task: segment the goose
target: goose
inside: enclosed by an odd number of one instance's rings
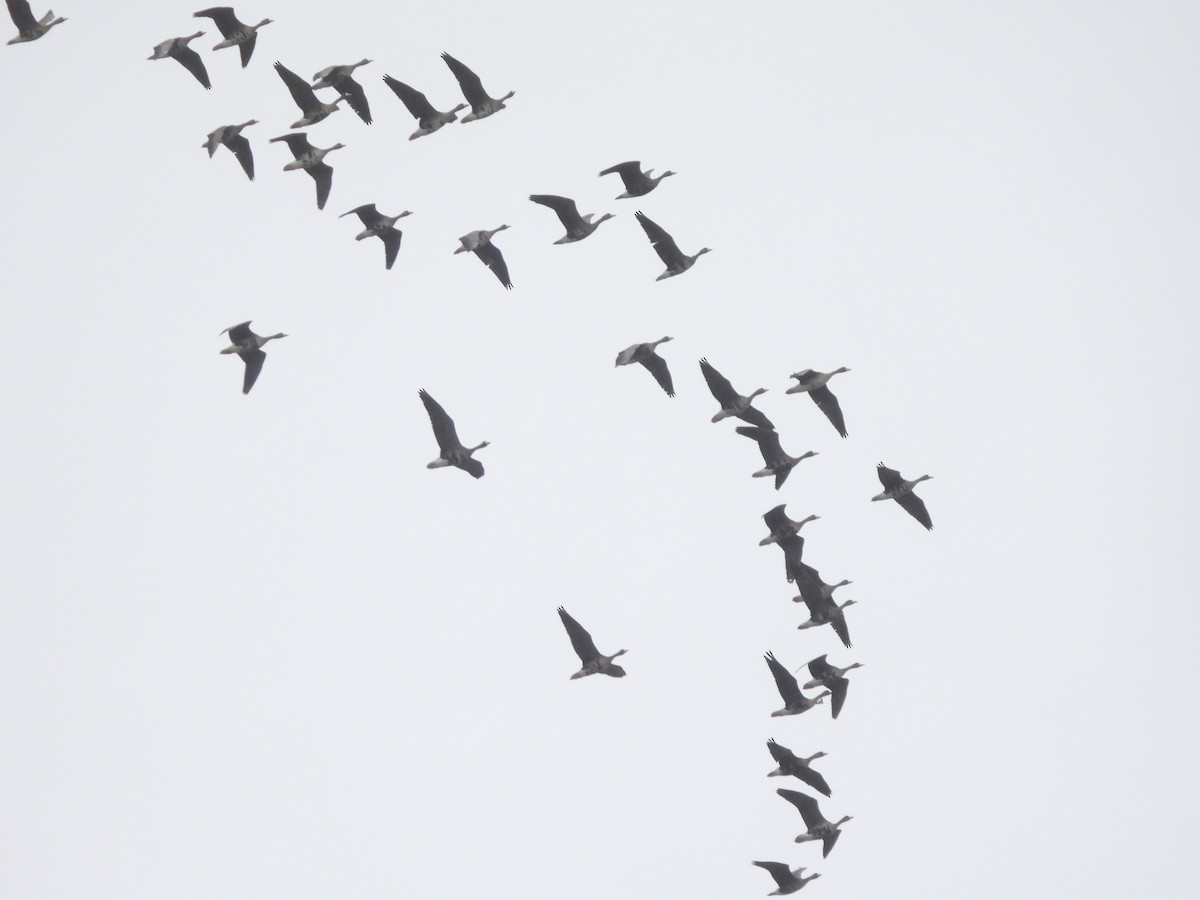
[[[839,605],[831,599],[825,600],[816,599],[806,600],[802,597],[797,597],[793,600],[805,602],[810,614],[810,619],[796,627],[801,630],[817,627],[826,624],[830,624],[846,648],[852,648],[844,611],[847,607],[854,604],[854,600],[848,600]]]
[[[330,193],[333,169],[323,161],[327,153],[346,146],[340,143],[324,149],[314,147],[307,139],[306,133],[300,132],[272,138],[270,142],[283,141],[287,143],[295,158],[283,167],[284,171],[303,169],[314,179],[316,185],[318,210],[323,208]]]
[[[341,94],[330,103],[324,103],[317,98],[311,86],[301,77],[276,61],[273,66],[287,87],[293,99],[304,115],[289,127],[294,128],[308,127],[323,120],[337,110],[337,105],[347,98]]]
[[[792,374],[791,378],[797,379],[798,383],[788,388],[785,393],[789,394],[808,393],[814,402],[834,426],[842,438],[847,438],[844,418],[837,399],[827,387],[827,382],[835,375],[851,370],[842,366],[830,373],[823,373],[808,369]]]
[[[631,345],[619,353],[616,359],[615,366],[622,366],[638,363],[645,367],[653,376],[670,398],[675,396],[672,379],[666,361],[656,353],[656,346],[674,339],[669,336],[665,336],[656,341]]]
[[[807,666],[812,679],[804,685],[804,689],[814,689],[820,686],[828,688],[832,696],[831,703],[832,719],[837,718],[846,698],[849,681],[844,677],[846,672],[864,665],[856,662],[846,667],[834,667],[827,662],[826,655],[822,655],[808,662]]]
[[[893,499],[928,530],[933,528],[931,519],[923,501],[912,492],[915,485],[923,481],[931,479],[931,475],[923,475],[913,480],[905,480],[897,470],[889,469],[881,461],[877,467],[878,477],[885,490],[871,499],[875,501]]]
[[[507,224],[503,224],[494,230],[478,230],[470,232],[460,238],[460,246],[453,253],[473,252],[496,276],[506,289],[511,290],[513,286],[510,279],[507,266],[500,250],[491,241],[492,237],[497,233],[508,228]]]
[[[808,698],[801,692],[796,678],[774,657],[773,653],[769,652],[764,656],[773,675],[780,694],[785,702],[785,706],[781,709],[770,713],[772,717],[801,714],[819,703],[823,703],[823,698],[829,695],[830,691],[825,691],[813,698]]]
[[[854,817],[845,816],[836,823],[829,822],[820,812],[818,802],[815,798],[801,792],[785,789],[777,789],[777,794],[795,805],[800,812],[808,830],[794,839],[796,843],[817,840],[823,841],[823,858],[827,857],[840,835],[840,826]]]
[[[853,583],[849,580],[844,580],[832,585],[827,584],[821,579],[817,570],[803,563],[798,570],[798,587],[802,598],[806,603],[809,599],[828,601],[832,600],[833,590]]]
[[[215,45],[213,49],[217,50],[239,45],[243,69],[247,66],[253,53],[259,28],[272,23],[273,19],[265,18],[255,25],[248,25],[238,20],[232,7],[216,7],[194,12],[194,17],[211,18],[225,39]]]
[[[419,129],[408,137],[410,141],[435,132],[447,124],[457,121],[457,112],[469,108],[467,104],[461,102],[448,112],[441,112],[435,109],[428,100],[425,94],[386,74],[382,79],[404,104],[408,110],[418,121]]]
[[[609,174],[619,174],[626,187],[626,191],[618,195],[615,199],[625,199],[643,196],[653,190],[663,178],[677,174],[672,171],[666,171],[656,177],[651,177],[652,169],[642,172],[640,161],[631,161],[618,164],[603,170],[598,174],[602,177]]]
[[[770,534],[759,542],[759,546],[765,546],[771,543],[778,543],[784,538],[798,536],[798,532],[806,523],[820,519],[818,515],[810,515],[799,521],[791,520],[785,513],[786,504],[780,504],[761,516],[770,530]]]
[[[313,75],[313,89],[334,88],[344,98],[347,104],[365,124],[372,125],[372,118],[364,89],[351,75],[355,68],[369,64],[373,61],[365,58],[356,63],[347,65],[338,65],[327,67]]]
[[[624,677],[626,673],[622,667],[612,662],[615,658],[626,653],[626,649],[620,649],[609,657],[599,653],[589,633],[572,617],[568,613],[561,605],[557,610],[574,648],[582,663],[582,668],[571,676],[572,680],[600,673],[616,678]]]
[[[822,775],[811,768],[811,764],[814,760],[829,755],[822,751],[805,758],[799,757],[789,749],[779,744],[772,738],[766,743],[773,758],[778,764],[778,768],[768,773],[768,777],[787,776],[794,776],[826,796],[831,796],[831,789]]]
[[[782,450],[778,433],[772,428],[764,428],[760,426],[740,426],[735,429],[738,434],[756,440],[765,463],[765,467],[753,473],[753,477],[775,476],[775,489],[779,490],[796,464],[804,459],[817,455],[817,451],[808,451],[798,457],[792,457]]]
[[[428,413],[435,436],[440,449],[440,456],[426,465],[430,469],[450,466],[454,466],[467,472],[477,479],[484,476],[484,466],[472,457],[475,452],[490,445],[486,440],[473,447],[464,447],[458,439],[454,422],[435,399],[423,389],[418,392]]]
[[[742,396],[735,391],[729,381],[704,358],[700,359],[700,368],[711,393],[721,405],[720,410],[710,420],[715,423],[731,416],[739,418],[751,424],[770,429],[775,427],[762,412],[751,405],[753,398],[766,392],[766,388],[759,388],[747,396]]]
[[[6,0],[10,16],[18,31],[18,36],[7,41],[8,45],[32,41],[41,37],[53,27],[66,21],[65,17],[55,17],[51,10],[39,19],[34,17],[28,0]]]
[[[777,890],[770,892],[768,896],[786,895],[794,893],[800,890],[809,882],[820,877],[820,873],[815,873],[806,878],[801,877],[806,867],[800,867],[792,871],[786,863],[769,861],[752,861],[752,865],[762,868],[770,873],[778,886]]]
[[[483,87],[480,79],[470,68],[443,51],[441,56],[456,78],[465,97],[473,110],[462,119],[463,123],[485,118],[505,108],[505,101],[515,96],[515,91],[510,91],[499,99],[491,98]]]
[[[199,31],[191,35],[173,38],[162,42],[155,46],[152,55],[147,59],[152,60],[172,58],[177,61],[186,69],[207,89],[211,89],[211,83],[202,59],[197,52],[186,46],[189,42],[203,35],[204,31]]]
[[[219,146],[224,145],[233,152],[249,179],[254,181],[254,160],[249,142],[240,132],[244,128],[259,122],[252,119],[241,124],[221,126],[208,134],[206,142],[200,146],[207,149],[211,159]]]
[[[667,269],[657,277],[655,281],[660,281],[686,271],[692,267],[700,255],[710,252],[710,248],[704,247],[695,254],[690,256],[681,252],[671,235],[647,217],[639,210],[635,215]]]
[[[555,195],[530,195],[529,200],[554,210],[566,229],[566,234],[553,243],[558,244],[566,244],[580,241],[592,234],[600,223],[615,216],[607,212],[593,221],[593,214],[580,215],[575,201],[569,198]]]
[[[237,354],[245,364],[243,384],[243,395],[248,394],[258,378],[265,361],[266,355],[262,348],[268,341],[288,337],[284,333],[262,336],[256,334],[250,330],[251,319],[247,321],[223,330],[221,334],[228,334],[231,342],[230,346],[220,351],[221,354]]]
[[[356,236],[356,240],[360,241],[373,236],[379,237],[385,245],[385,253],[386,269],[391,269],[400,248],[403,233],[394,227],[396,220],[411,215],[411,211],[406,210],[395,216],[385,216],[378,212],[374,203],[360,206],[340,215],[339,217],[357,214],[365,228]]]

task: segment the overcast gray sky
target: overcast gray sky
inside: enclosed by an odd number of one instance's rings
[[[847,898],[1194,897],[1190,859],[1197,823],[1194,478],[1199,8],[1189,3],[802,3],[702,8],[686,3],[402,5],[351,0],[236,7],[244,20],[272,17],[246,70],[190,5],[129,0],[118,17],[87,2],[55,9],[70,20],[35,43],[0,48],[5,85],[5,352],[0,358],[5,459],[0,526],[0,896],[22,900],[232,900],[431,897],[758,897],[774,886],[749,860],[776,859],[823,873],[806,895]],[[343,141],[326,210],[275,137],[299,116],[271,62],[307,74],[361,58],[374,126],[343,110],[307,131],[319,147]],[[852,651],[804,620],[759,516],[780,501],[809,524],[805,559],[851,598]],[[789,452],[819,451],[774,492],[754,445],[721,422],[696,365],[704,355],[773,419]],[[422,90],[443,110],[460,99],[442,50],[472,66],[494,96],[515,89],[507,111],[409,143],[415,122],[381,81],[385,72]],[[854,816],[828,860],[775,790],[769,737],[805,755],[824,749],[828,817]],[[792,668],[823,652],[837,665],[860,661],[843,714],[769,719],[781,703],[762,656],[769,649]],[[488,469],[484,479],[424,467],[438,453],[417,389],[443,403]],[[627,647],[627,679],[568,680],[579,665],[554,609],[563,604],[608,652]],[[784,395],[792,371],[835,367],[850,438],[842,441],[807,398]],[[219,330],[250,318],[260,333],[283,331],[249,397]],[[369,201],[388,213],[412,209],[396,268],[340,213]],[[562,193],[613,219],[580,245],[553,246],[563,229],[528,193]],[[922,485],[936,529],[929,534],[894,504],[871,504],[880,459]],[[656,284],[662,266],[632,215],[640,207],[690,251],[714,248],[683,276]],[[500,225],[514,292],[456,248],[459,234]],[[248,120],[259,177],[250,184],[224,148],[210,161],[200,145],[214,127]],[[613,369],[621,348],[662,337],[679,396],[669,400],[640,367]],[[680,173],[637,202],[598,170],[629,158]],[[211,93],[173,61],[146,61],[155,43],[199,29]]]

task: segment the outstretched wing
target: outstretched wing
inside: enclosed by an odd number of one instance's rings
[[[768,871],[781,889],[793,884],[796,880],[787,864],[781,862],[765,861],[752,861],[753,865],[760,867]]]
[[[670,267],[677,265],[684,257],[671,235],[639,211],[635,215],[664,264]]]
[[[314,180],[316,184],[317,206],[322,210],[330,194],[333,171],[328,164],[322,162],[307,168],[306,170]]]
[[[347,103],[366,125],[372,124],[372,119],[365,91],[362,86],[349,75],[344,75],[336,79],[334,86],[345,99]]]
[[[807,827],[811,828],[823,822],[824,818],[820,813],[818,803],[815,798],[798,791],[777,788],[777,794],[792,803],[800,812]]]
[[[822,775],[809,767],[804,765],[801,765],[793,770],[793,774],[800,780],[827,797],[831,797],[831,790],[828,784]]]
[[[910,491],[894,499],[902,507],[928,530],[932,530],[932,522],[923,500]]]
[[[823,654],[807,663],[807,667],[813,679],[822,680],[834,674],[835,670],[827,663],[827,654]]]
[[[34,27],[38,24],[36,17],[32,13],[28,0],[7,0],[8,9],[13,22],[19,31],[23,32]]]
[[[779,693],[787,705],[797,702],[803,698],[796,679],[771,653],[766,653],[765,658],[774,677]]]
[[[296,132],[269,139],[269,142],[285,142],[292,153],[294,157],[299,157],[313,149],[313,145],[308,141],[306,132]]]
[[[437,111],[428,100],[425,94],[390,76],[385,75],[383,79],[387,85],[403,103],[411,114],[418,120],[429,118],[436,115]]]
[[[240,344],[253,335],[250,327],[252,320],[244,322],[226,329],[222,333],[227,333],[232,344],[236,345]]]
[[[652,351],[648,356],[640,360],[641,364],[650,372],[669,397],[675,397],[672,379],[666,361]]]
[[[241,62],[242,67],[246,68],[253,54],[257,38],[257,32],[255,31],[243,42],[239,46]]]
[[[479,105],[488,99],[488,95],[482,85],[480,78],[469,68],[444,51],[441,56],[456,78],[465,97],[474,106]]]
[[[501,283],[509,290],[513,288],[506,263],[499,248],[490,242],[490,241],[474,248],[474,252],[481,261],[491,269]]]
[[[357,207],[338,216],[343,217],[353,214],[357,215],[364,226],[369,227],[373,227],[377,225],[381,222],[382,218],[374,203],[370,203]]]
[[[245,363],[245,368],[243,384],[243,394],[248,394],[255,383],[261,371],[266,358],[265,352],[261,349],[243,350],[239,355]]]
[[[847,436],[843,415],[837,399],[826,385],[808,392],[815,403],[834,426],[841,437],[846,438]]]
[[[777,743],[774,739],[770,739],[767,743],[768,748],[774,760],[782,767],[790,769],[794,767],[799,761],[797,756],[789,749]]]
[[[785,512],[786,504],[780,504],[767,512],[762,517],[772,535],[790,532],[795,533],[790,519]]]
[[[309,83],[294,72],[288,69],[277,60],[274,64],[275,69],[287,87],[295,103],[306,114],[317,108],[319,104],[314,92]]]
[[[879,479],[885,490],[892,490],[901,486],[904,481],[899,471],[888,468],[881,462],[877,466],[877,474]]]
[[[436,400],[422,388],[419,393],[430,419],[433,430],[441,452],[445,454],[457,449],[461,446],[453,420]]]
[[[203,61],[196,51],[184,45],[177,45],[172,50],[170,54],[186,69],[207,89],[211,89],[211,83]]]
[[[402,240],[402,232],[394,228],[392,228],[379,235],[383,242],[385,247],[385,255],[386,269],[391,269],[398,255]]]
[[[720,373],[703,357],[700,361],[700,368],[712,395],[721,405],[723,409],[730,408],[736,401],[738,396],[728,379]]]
[[[837,677],[828,682],[828,688],[831,693],[832,718],[836,720],[846,699],[848,690],[849,680],[843,677]]]
[[[565,227],[570,230],[582,222],[581,216],[578,211],[576,202],[572,199],[556,195],[530,195],[529,200],[554,210]]]
[[[252,151],[248,139],[239,134],[224,141],[225,145],[233,152],[249,179],[254,181],[254,163]]]
[[[584,666],[600,656],[589,633],[572,617],[568,614],[564,607],[559,606],[558,610],[559,616],[570,638],[572,645]]]
[[[237,18],[232,7],[213,7],[193,13],[193,17],[206,17],[213,20],[223,37],[230,38],[233,34],[242,24]]]

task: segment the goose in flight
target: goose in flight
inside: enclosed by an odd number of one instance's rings
[[[812,679],[804,685],[805,689],[814,689],[821,686],[829,689],[832,697],[831,701],[832,719],[837,718],[844,703],[847,695],[849,680],[843,676],[852,669],[862,667],[862,663],[855,663],[845,667],[834,667],[827,662],[826,655],[822,655],[808,662],[807,666]]]
[[[513,287],[505,260],[499,248],[492,243],[492,237],[497,233],[508,228],[507,224],[503,224],[497,228],[490,230],[478,230],[470,232],[460,238],[460,246],[453,253],[473,252],[493,273],[506,289],[511,290]]]
[[[817,451],[808,451],[798,457],[792,457],[782,450],[779,435],[773,428],[765,428],[758,426],[737,426],[736,432],[757,442],[766,467],[753,473],[753,477],[764,477],[775,475],[775,489],[779,490],[796,464],[804,459],[817,455]],[[791,543],[794,548],[798,535]]]
[[[248,394],[258,378],[265,361],[266,355],[262,348],[268,341],[289,336],[283,333],[265,336],[258,335],[250,330],[251,321],[247,321],[221,331],[221,335],[228,333],[231,345],[220,351],[221,354],[237,354],[245,364],[243,384],[243,395]]]
[[[780,543],[785,538],[797,536],[800,530],[806,523],[819,519],[818,515],[810,515],[799,521],[791,520],[785,513],[786,504],[780,504],[764,514],[762,518],[770,530],[770,534],[759,542],[759,546],[765,546],[771,543]]]
[[[828,388],[827,383],[834,375],[850,371],[845,366],[828,373],[823,373],[808,369],[792,374],[791,378],[797,379],[797,383],[786,390],[787,394],[807,393],[832,424],[842,438],[846,438],[847,434],[843,415],[837,399]]]
[[[254,50],[258,29],[274,21],[266,17],[255,25],[247,25],[237,18],[232,7],[215,7],[195,12],[193,17],[203,17],[212,19],[225,39],[214,46],[214,51],[238,45],[240,49],[242,68],[248,65]]]
[[[822,775],[811,768],[811,764],[814,760],[829,755],[824,752],[818,752],[806,758],[799,757],[789,749],[777,743],[773,738],[766,742],[770,753],[778,765],[776,769],[768,773],[768,777],[785,776],[792,776],[797,778],[826,796],[831,796],[831,789]]]
[[[447,124],[457,121],[457,112],[469,108],[467,104],[461,103],[446,112],[437,111],[428,100],[425,94],[386,74],[382,79],[404,104],[412,116],[418,120],[418,130],[409,136],[409,141],[435,132]]]
[[[751,405],[754,397],[766,392],[766,388],[759,388],[747,396],[742,396],[735,391],[730,381],[711,365],[704,357],[700,361],[700,368],[712,395],[722,406],[710,421],[715,423],[732,416],[754,425],[768,429],[774,429],[773,424],[762,412]]]
[[[794,841],[798,843],[817,840],[823,841],[823,858],[827,857],[840,835],[840,826],[854,818],[846,815],[836,823],[829,822],[820,812],[818,802],[815,798],[801,792],[785,789],[776,789],[779,795],[793,804],[800,812],[807,828],[806,832],[796,837]]]
[[[465,447],[458,438],[454,422],[434,398],[422,389],[419,394],[426,409],[441,453],[438,458],[427,464],[427,468],[431,469],[449,466],[454,466],[467,472],[477,479],[484,476],[484,466],[472,457],[475,452],[490,445],[486,440],[473,447]]]
[[[661,344],[673,340],[670,336],[665,336],[656,341],[645,343],[634,344],[622,351],[616,358],[615,366],[629,365],[638,363],[645,367],[653,376],[670,398],[675,396],[672,379],[666,361],[656,353],[656,347]]]
[[[295,158],[283,167],[284,171],[303,169],[314,179],[316,186],[318,210],[323,208],[330,193],[333,169],[322,160],[327,153],[346,146],[340,143],[324,149],[314,147],[307,139],[306,133],[300,132],[272,138],[270,142],[285,141]]]
[[[644,196],[653,190],[663,178],[677,174],[672,171],[666,171],[655,177],[651,177],[652,169],[642,172],[640,161],[630,161],[617,164],[602,171],[598,174],[602,177],[609,174],[619,174],[627,190],[619,195],[615,199],[624,199]]]
[[[576,203],[573,199],[555,195],[529,195],[531,201],[554,210],[566,229],[566,234],[553,243],[558,244],[566,244],[582,240],[594,232],[600,223],[614,216],[608,212],[593,221],[593,214],[579,215]]]
[[[203,35],[204,31],[199,31],[191,35],[173,38],[162,42],[155,46],[152,54],[148,59],[153,61],[168,58],[175,59],[186,69],[207,89],[211,89],[211,83],[202,59],[196,51],[187,46],[189,42]]]
[[[588,632],[560,606],[557,610],[574,648],[582,663],[582,668],[571,676],[572,680],[599,673],[605,674],[616,678],[624,677],[626,673],[622,667],[614,663],[615,658],[626,653],[624,648],[609,656],[600,654]]]
[[[806,878],[802,877],[805,867],[800,867],[792,871],[786,863],[769,861],[752,861],[752,864],[764,869],[771,874],[778,886],[777,890],[770,892],[769,896],[786,895],[794,893],[800,890],[809,882],[820,877],[820,873],[815,873]]]
[[[373,236],[380,237],[385,247],[385,255],[386,269],[390,270],[398,255],[402,238],[402,232],[393,226],[400,218],[413,214],[406,210],[395,216],[385,216],[378,212],[374,203],[363,205],[344,213],[340,217],[357,214],[365,229],[356,236],[356,240],[360,241]]]
[[[230,125],[222,126],[208,134],[206,142],[200,146],[207,148],[210,159],[214,155],[218,147],[223,145],[233,152],[248,178],[254,181],[254,161],[249,141],[240,133],[244,128],[259,122],[252,119],[238,125]]]
[[[856,601],[850,599],[839,605],[831,599],[811,598],[807,599],[802,596],[797,596],[794,600],[804,602],[810,614],[810,619],[796,627],[801,630],[817,627],[826,624],[830,624],[846,648],[852,647],[844,611],[849,605],[853,605]]]
[[[912,492],[917,483],[933,478],[929,475],[923,475],[913,480],[905,480],[898,471],[888,468],[881,462],[877,467],[878,477],[885,490],[871,499],[875,501],[893,499],[914,518],[928,530],[932,530],[932,522],[924,502]]]
[[[347,99],[344,95],[340,95],[330,103],[324,103],[318,99],[312,87],[301,77],[287,68],[277,60],[274,64],[275,69],[287,87],[294,101],[303,113],[302,117],[289,127],[294,128],[308,127],[323,120],[337,110],[338,104]]]
[[[351,76],[355,68],[369,64],[373,61],[365,58],[354,64],[329,66],[313,75],[313,89],[330,88],[337,90],[351,108],[365,124],[372,125],[372,119],[364,88]]]
[[[12,20],[18,31],[18,36],[7,41],[8,45],[32,41],[41,37],[53,27],[66,21],[65,17],[55,17],[53,11],[49,11],[39,19],[33,15],[30,5],[29,0],[7,0],[8,11]]]
[[[830,691],[825,691],[813,698],[808,698],[801,692],[796,678],[774,657],[773,653],[769,652],[764,657],[773,675],[779,692],[785,703],[783,708],[771,713],[772,717],[801,714],[819,703],[823,702],[823,698],[829,695]]]
[[[639,211],[634,214],[667,269],[655,279],[659,281],[683,273],[692,267],[700,255],[711,252],[710,248],[704,247],[695,254],[690,256],[682,253],[671,235]]]
[[[461,119],[465,123],[485,118],[505,108],[505,101],[515,96],[515,91],[510,91],[499,99],[491,98],[483,88],[480,78],[468,67],[443,51],[441,56],[456,78],[465,97],[472,107],[472,111]]]

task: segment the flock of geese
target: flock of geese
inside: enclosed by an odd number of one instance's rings
[[[805,604],[809,618],[797,627],[805,630],[828,624],[846,649],[852,647],[845,611],[854,601],[835,602],[832,594],[850,581],[827,584],[805,560],[803,527],[819,516],[791,519],[782,503],[762,515],[769,532],[759,545],[778,544],[784,555],[786,579],[798,592],[793,601]],[[743,395],[704,357],[699,362],[702,377],[719,407],[710,421],[739,420],[734,432],[757,443],[764,464],[752,477],[772,477],[778,491],[799,462],[818,454],[811,450],[795,457],[783,450],[776,426],[753,402],[766,388]],[[314,74],[311,84],[278,62],[273,66],[303,115],[290,127],[307,128],[328,118],[343,102],[366,124],[373,122],[366,92],[354,77],[355,70],[372,62],[365,58],[353,64],[330,66]],[[419,123],[409,140],[432,135],[470,109],[461,122],[479,121],[503,110],[513,91],[495,99],[485,89],[477,74],[445,52],[442,56],[467,101],[439,112],[420,91],[386,74],[382,79]],[[846,704],[849,683],[847,673],[863,664],[833,665],[824,653],[805,664],[810,677],[803,685],[770,651],[764,656],[784,705],[772,717],[801,715],[828,700],[832,718],[837,719]],[[488,446],[487,440],[468,447],[460,441],[454,420],[426,389],[418,392],[430,421],[439,454],[427,468],[456,467],[479,479],[485,470],[474,454]],[[315,180],[317,207],[323,209],[331,191],[333,171],[324,157],[344,144],[316,148],[304,132],[291,132],[269,140],[286,143],[294,158],[283,167],[285,171],[304,170]],[[571,679],[600,674],[621,679],[627,672],[614,660],[628,651],[601,654],[588,631],[561,606],[557,611],[581,665]],[[828,372],[806,369],[793,373],[786,394],[807,394],[843,439],[849,435],[840,403],[828,386],[833,377],[851,370],[844,367]],[[822,814],[817,799],[801,791],[780,788],[777,793],[798,809],[805,827],[795,842],[821,841],[823,858],[829,855],[850,815],[831,821]],[[213,7],[193,14],[212,21],[223,37],[212,49],[239,48],[243,68],[251,63],[259,30],[273,21],[266,18],[252,25],[240,21],[231,7]],[[256,335],[249,320],[224,330],[231,344],[219,352],[238,355],[244,364],[243,394],[250,393],[266,360],[264,345],[287,334]],[[528,200],[554,211],[566,231],[555,244],[573,243],[589,237],[612,213],[581,215],[573,198],[535,193]],[[812,765],[824,752],[801,756],[771,738],[766,745],[777,766],[768,776],[793,777],[828,799],[833,793],[827,781]],[[363,227],[356,240],[378,237],[384,245],[387,270],[396,262],[403,237],[395,223],[413,212],[384,215],[370,202],[340,215],[357,215]],[[926,529],[932,529],[931,517],[913,488],[931,475],[908,480],[880,462],[876,474],[884,489],[871,500],[894,500]],[[617,354],[615,366],[643,365],[669,398],[676,395],[671,370],[658,349],[673,338],[667,335],[655,341],[633,344]],[[666,231],[639,211],[634,216],[666,267],[658,281],[688,271],[709,248],[685,255]],[[503,254],[492,239],[508,225],[463,234],[454,253],[474,253],[508,290],[513,287]],[[255,176],[253,152],[243,131],[258,120],[217,127],[202,144],[211,158],[222,145],[231,151],[250,180]],[[200,31],[156,44],[150,60],[174,59],[207,89],[212,88],[204,60],[189,44],[205,33]],[[18,33],[8,44],[34,41],[67,20],[50,12],[36,19],[27,0],[5,0]],[[605,168],[599,175],[619,175],[625,188],[617,200],[644,197],[674,171],[644,171],[638,160]],[[778,887],[771,895],[792,894],[820,876],[781,862],[753,861],[773,877]],[[326,102],[317,97],[317,90],[332,90],[337,96]]]

